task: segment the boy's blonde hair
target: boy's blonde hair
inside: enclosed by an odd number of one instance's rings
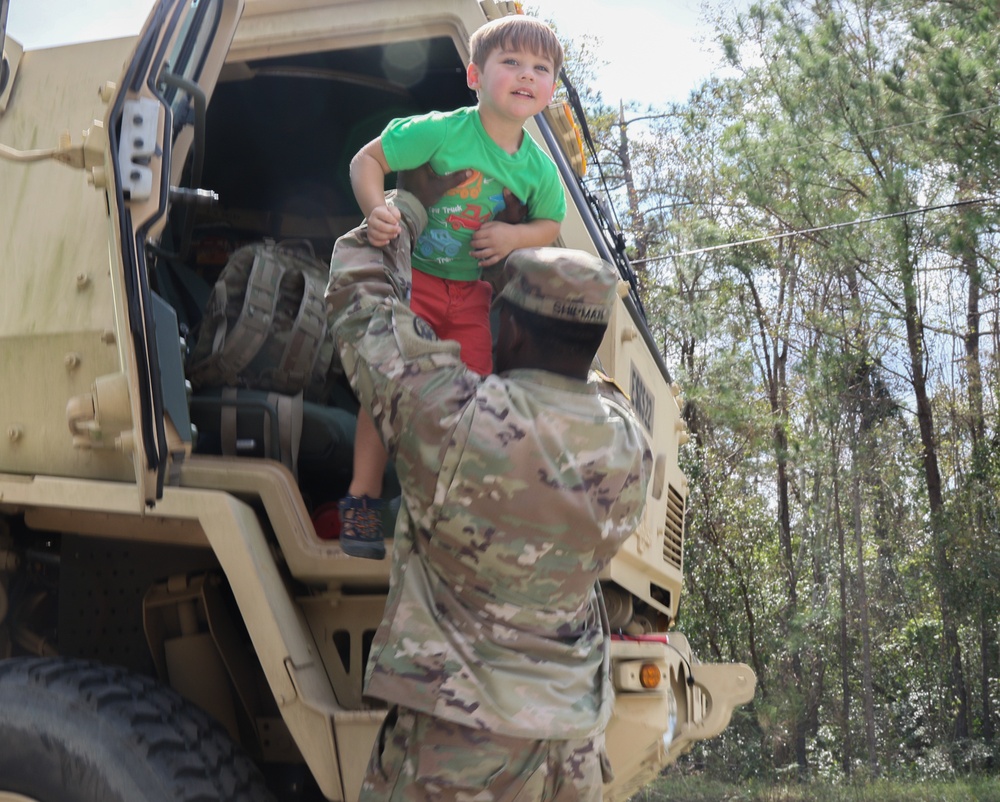
[[[479,68],[483,67],[490,54],[496,49],[513,50],[524,50],[550,59],[554,66],[554,75],[558,78],[564,59],[564,54],[562,46],[552,29],[545,23],[535,18],[518,14],[514,14],[495,19],[476,30],[470,37],[470,47],[472,60]]]

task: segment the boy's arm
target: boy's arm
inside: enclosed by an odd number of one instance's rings
[[[384,191],[386,175],[391,172],[380,139],[376,138],[364,146],[352,159],[350,166],[350,178],[355,197],[368,224],[368,239],[370,244],[376,247],[383,247],[400,233],[399,211],[386,205]]]
[[[559,236],[561,225],[558,221],[547,219],[537,219],[515,224],[493,220],[486,223],[473,235],[471,254],[478,260],[480,267],[489,267],[498,263],[507,257],[511,252],[520,248],[550,246]]]

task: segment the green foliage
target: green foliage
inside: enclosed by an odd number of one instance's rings
[[[748,786],[718,793],[753,794],[753,781],[822,777],[842,796],[766,796],[785,792],[761,785],[760,795],[662,797],[679,799],[987,799],[981,783],[852,786],[852,777],[917,779],[995,772],[1000,721],[1000,275],[997,206],[974,201],[994,193],[1000,171],[998,5],[990,0],[804,0],[756,3],[744,16],[721,16],[717,35],[736,77],[711,80],[682,105],[657,110],[591,108],[608,189],[630,212],[623,218],[654,335],[683,390],[692,443],[681,451],[689,486],[681,625],[699,655],[750,663],[760,684],[753,704],[691,758],[709,777],[746,779]]]
[[[1000,789],[992,778],[984,777],[945,781],[911,782],[881,780],[844,784],[815,783],[792,785],[753,781],[737,784],[712,779],[701,774],[686,774],[672,770],[640,793],[632,797],[631,802],[1000,802]]]

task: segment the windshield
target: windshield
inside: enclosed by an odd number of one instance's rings
[[[189,96],[180,89],[198,83],[206,56],[213,42],[222,12],[222,0],[189,0],[181,24],[181,30],[173,50],[168,57],[158,78],[159,86],[164,98],[171,108],[175,121],[181,125],[187,121]]]
[[[0,0],[0,93],[2,93],[5,87],[7,81],[9,69],[4,53],[4,49],[9,0]]]

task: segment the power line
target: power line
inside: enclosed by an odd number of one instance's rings
[[[960,111],[938,114],[904,123],[898,123],[870,130],[853,133],[847,132],[852,137],[859,139],[886,132],[929,124],[936,121],[973,115],[983,112],[1000,109],[1000,103]],[[791,153],[816,147],[816,144],[850,150],[844,144],[834,140],[820,138],[816,141],[784,146],[784,153]],[[626,128],[632,123],[652,119],[666,118],[683,116],[683,112],[673,112],[669,113],[643,116],[630,120],[623,121]],[[596,150],[594,154],[596,159]]]
[[[987,197],[956,201],[949,203],[922,207],[904,211],[880,215],[806,229],[800,229],[731,243],[727,243],[636,260],[629,260],[633,264],[638,264],[699,254],[746,245],[771,241],[795,236],[799,236],[844,228],[938,210],[953,208],[996,200],[994,196]]]
[[[904,123],[899,123],[853,134],[858,139],[885,132],[924,125],[937,121],[953,118],[967,116],[1000,108],[1000,104],[992,104],[986,106],[955,112],[934,115]],[[811,142],[798,145],[791,145],[784,149],[786,153],[814,147],[816,143]],[[843,147],[839,142],[827,139],[818,139],[821,144],[830,146]]]

